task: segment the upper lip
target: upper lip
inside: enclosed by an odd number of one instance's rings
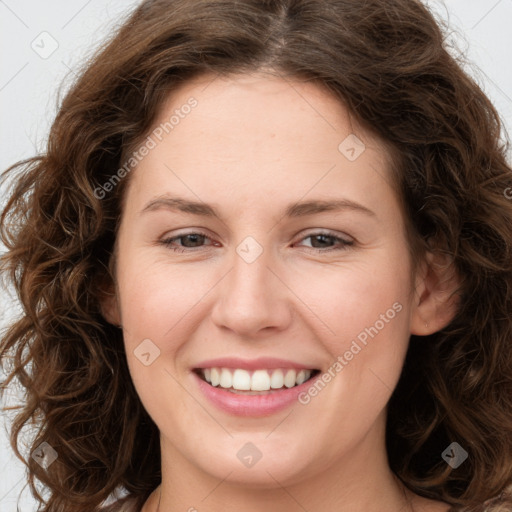
[[[268,357],[262,357],[250,360],[230,357],[226,357],[222,358],[217,358],[204,361],[194,366],[194,369],[205,368],[226,368],[251,370],[266,369],[286,368],[297,369],[307,369],[311,370],[316,369],[314,366],[283,359]]]

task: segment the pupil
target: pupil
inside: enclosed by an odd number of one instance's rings
[[[198,240],[199,242],[204,241],[204,235],[196,234],[189,234],[182,238],[185,240],[189,239],[192,239],[192,243],[194,244],[194,239],[197,244]],[[184,245],[188,247],[191,246],[185,243]]]
[[[329,235],[325,235],[321,234],[319,235],[315,235],[313,238],[313,240],[317,240],[321,238],[323,239],[323,240],[325,244],[325,239],[329,239],[333,238]],[[314,243],[311,245],[315,246]],[[322,243],[319,245],[322,246]]]

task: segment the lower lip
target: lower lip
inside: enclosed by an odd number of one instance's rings
[[[320,373],[316,376],[300,385],[267,394],[253,395],[236,394],[221,388],[214,387],[203,380],[194,372],[192,372],[193,377],[195,378],[202,393],[216,406],[223,411],[236,416],[268,416],[286,408],[298,401],[298,395],[309,388],[321,374]]]

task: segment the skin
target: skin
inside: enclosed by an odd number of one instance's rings
[[[453,316],[454,306],[447,297],[455,283],[436,274],[425,259],[411,281],[411,266],[402,211],[389,177],[389,156],[383,143],[357,125],[340,102],[318,86],[262,73],[220,79],[208,75],[183,85],[169,97],[153,127],[166,120],[193,96],[199,103],[132,171],[116,246],[116,294],[102,305],[107,320],[122,325],[129,368],[138,394],[161,432],[162,484],[147,500],[142,512],[162,511],[257,512],[326,511],[446,511],[446,504],[425,499],[404,490],[388,467],[384,441],[387,403],[400,375],[411,334],[426,335],[441,329]],[[366,327],[370,327],[396,302],[403,307],[308,405],[298,404],[264,418],[240,418],[218,410],[200,393],[190,369],[208,358],[232,356],[250,359],[262,356],[292,359],[326,371]],[[349,208],[292,218],[282,216],[286,205],[314,199],[346,199],[371,210],[372,214]],[[210,204],[219,211],[220,219],[181,212],[162,206],[143,211],[148,203],[167,194]],[[353,132],[367,148],[352,162],[337,149],[340,143]],[[254,262],[248,264],[235,250],[250,235],[264,250]],[[133,352],[147,338],[160,349],[160,355],[148,366],[143,365]],[[235,455],[249,441],[262,452],[262,459],[249,469]],[[207,234],[206,239],[180,238],[166,246],[163,240],[198,231]],[[310,235],[327,231],[353,244],[348,245]]]

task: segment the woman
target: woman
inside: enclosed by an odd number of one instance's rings
[[[51,130],[47,153],[12,167],[6,177],[22,166],[2,217],[2,238],[7,247],[2,266],[17,288],[25,313],[2,338],[2,360],[13,357],[6,384],[16,377],[27,390],[27,400],[13,423],[12,444],[28,421],[39,421],[28,461],[31,486],[35,477],[51,492],[43,510],[56,511],[295,510],[406,511],[511,510],[512,498],[505,489],[512,484],[512,204],[507,195],[512,182],[498,115],[489,100],[443,48],[443,35],[428,9],[415,0],[328,1],[214,1],[156,0],[143,3],[88,66],[65,98]],[[121,488],[128,495],[107,505]]]

